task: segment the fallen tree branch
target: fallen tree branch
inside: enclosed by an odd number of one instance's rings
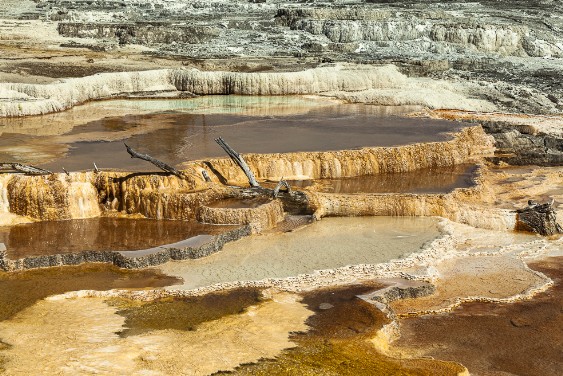
[[[251,187],[258,187],[261,185],[257,181],[254,175],[245,161],[242,156],[233,149],[220,137],[215,140],[225,151],[229,156],[243,171],[247,177],[249,181]]]
[[[51,171],[39,168],[34,166],[17,163],[10,162],[8,163],[0,163],[0,168],[3,168],[7,167],[19,172],[21,172],[30,175],[48,175],[53,174]]]
[[[153,164],[162,170],[176,176],[180,178],[184,178],[183,173],[177,170],[173,167],[147,154],[138,153],[138,152],[134,150],[126,144],[124,143],[126,147],[127,151],[131,156],[131,158],[136,158],[144,160],[149,162]]]
[[[285,211],[291,214],[312,214],[314,211],[309,202],[307,195],[301,191],[279,191],[276,198],[277,199],[281,200]],[[260,187],[241,188],[237,189],[241,197],[244,198],[267,197],[271,199],[274,194],[274,189],[258,186]]]

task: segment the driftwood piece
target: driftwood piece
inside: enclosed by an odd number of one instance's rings
[[[516,230],[531,232],[537,233],[541,235],[548,236],[563,233],[563,229],[557,222],[556,213],[553,207],[553,199],[551,202],[543,204],[539,204],[529,199],[527,208],[516,210],[517,216]]]
[[[247,177],[249,181],[251,187],[258,187],[261,185],[257,181],[254,175],[245,161],[242,156],[233,149],[220,137],[215,140],[225,151],[229,156],[243,171]]]
[[[279,193],[281,188],[284,187],[286,188],[286,192],[291,193],[291,188],[289,184],[284,180],[283,181],[283,177],[282,177],[274,189],[273,193],[273,197],[276,198],[278,197]]]
[[[0,163],[0,168],[6,168],[6,167],[14,170],[20,172],[30,175],[48,175],[53,174],[51,171],[39,168],[34,166],[22,164],[20,163],[8,162],[10,163]]]
[[[138,153],[138,152],[134,150],[126,144],[124,143],[126,147],[127,151],[131,156],[131,158],[136,158],[144,160],[149,162],[153,164],[162,170],[169,173],[181,178],[184,178],[184,175],[173,167],[147,154]]]

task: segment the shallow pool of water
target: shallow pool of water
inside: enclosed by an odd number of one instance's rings
[[[235,226],[226,226],[205,225],[192,221],[181,221],[100,217],[102,218],[78,219],[62,221],[48,221],[23,224],[7,227],[0,227],[0,242],[6,245],[8,258],[17,259],[32,256],[67,253],[75,253],[85,251],[121,251],[143,249],[178,242],[201,234],[217,234]]]
[[[164,273],[184,278],[183,288],[190,289],[226,282],[260,280],[266,278],[283,278],[320,270],[365,263],[376,264],[399,258],[420,250],[423,245],[439,236],[437,220],[433,218],[413,217],[362,217],[360,218],[326,218],[296,232],[248,237],[226,245],[222,251],[202,259],[170,263],[161,266]]]
[[[422,169],[410,172],[397,173],[391,174],[387,173],[381,174],[338,179],[327,179],[319,180],[320,188],[321,192],[346,194],[361,193],[409,193],[426,194],[447,193],[457,188],[467,188],[475,185],[475,180],[477,168],[475,165],[458,165],[456,166],[443,167],[428,169]]]
[[[224,96],[205,100],[200,98],[164,101],[143,101],[149,107],[130,110],[129,114],[109,115],[85,123],[79,118],[68,120],[82,124],[76,127],[60,126],[58,118],[45,115],[45,124],[35,117],[37,133],[10,123],[4,127],[0,126],[0,160],[27,162],[58,172],[64,167],[70,171],[91,169],[94,162],[101,168],[112,168],[142,171],[154,170],[153,166],[142,160],[130,158],[123,145],[124,141],[139,152],[147,153],[171,165],[177,165],[185,161],[225,156],[224,152],[213,140],[221,135],[236,151],[243,153],[268,153],[351,149],[369,146],[391,146],[442,140],[449,138],[448,132],[458,131],[464,124],[442,120],[426,119],[400,116],[412,111],[412,107],[386,107],[357,104],[344,104],[334,101],[295,97],[285,98],[267,98]],[[53,133],[42,134],[43,127],[53,129]],[[135,101],[120,101],[125,108]]]

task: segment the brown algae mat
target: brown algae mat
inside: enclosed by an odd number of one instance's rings
[[[318,290],[304,295],[303,303],[315,313],[308,319],[307,324],[310,328],[306,333],[294,333],[290,339],[297,344],[295,348],[284,350],[277,358],[240,366],[231,374],[240,375],[410,375],[456,375],[466,369],[455,363],[424,359],[400,360],[388,357],[378,352],[370,341],[388,320],[386,316],[372,305],[360,299],[357,295],[368,293],[383,286],[372,284],[364,284],[337,288]]]
[[[204,322],[215,320],[228,315],[240,314],[250,306],[258,304],[263,301],[260,289],[252,288],[241,288],[228,291],[209,294],[198,296],[177,298],[179,297],[164,298],[148,302],[125,299],[112,299],[108,302],[120,309],[116,312],[126,318],[124,330],[118,334],[122,336],[130,336],[157,330],[173,329],[180,330],[195,330],[196,326]]]
[[[403,349],[422,355],[459,362],[468,368],[471,373],[477,375],[504,375],[508,374],[558,376],[563,368],[563,257],[554,257],[546,260],[530,263],[530,267],[545,274],[554,280],[555,285],[546,291],[537,295],[531,300],[501,304],[482,302],[465,303],[450,313],[438,315],[428,315],[409,318],[401,321],[401,337],[395,344]]]
[[[49,296],[71,291],[84,290],[105,290],[125,288],[154,288],[168,286],[179,283],[179,279],[167,276],[155,270],[125,270],[111,265],[99,264],[86,264],[78,266],[68,266],[8,273],[0,272],[0,321],[6,320],[18,312]]]

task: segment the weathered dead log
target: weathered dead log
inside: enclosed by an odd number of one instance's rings
[[[149,162],[153,164],[162,170],[169,173],[181,178],[184,178],[184,175],[173,167],[147,154],[138,153],[138,152],[134,150],[126,144],[124,143],[126,147],[127,151],[131,156],[131,158],[136,158],[144,160]]]
[[[10,162],[8,163],[0,163],[0,168],[4,169],[5,168],[9,168],[16,171],[24,173],[30,175],[48,175],[53,174],[51,171],[39,168],[34,166],[17,163]]]
[[[289,184],[284,180],[283,181],[283,177],[282,177],[276,186],[273,192],[273,197],[276,198],[277,198],[281,188],[284,187],[286,188],[285,192],[291,193],[291,188]]]
[[[543,204],[539,204],[531,200],[528,203],[528,207],[516,211],[517,217],[516,230],[536,233],[541,235],[548,236],[563,233],[563,229],[557,222],[556,213],[553,207],[553,199],[551,202]]]
[[[243,171],[247,177],[249,181],[251,187],[258,187],[261,185],[257,181],[254,175],[245,161],[242,156],[233,149],[220,137],[215,140],[225,151],[229,156]]]

